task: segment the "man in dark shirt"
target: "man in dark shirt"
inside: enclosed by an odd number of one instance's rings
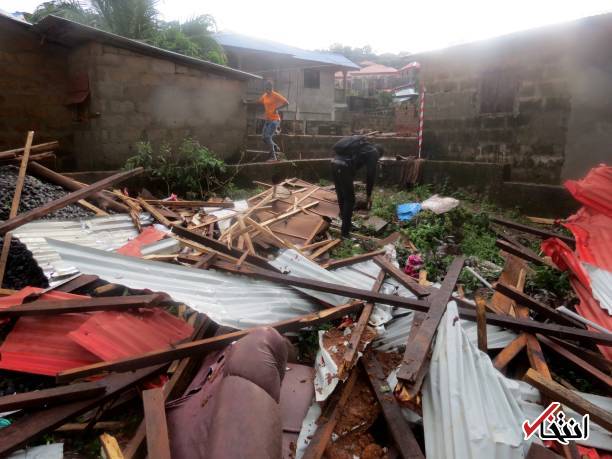
[[[368,205],[368,210],[371,206],[371,197],[376,175],[377,164],[384,151],[380,146],[370,143],[365,136],[351,136],[343,138],[334,145],[335,156],[332,162],[332,171],[342,222],[341,232],[343,238],[348,238],[351,230],[352,215],[355,203],[354,180],[356,173],[361,167],[366,166],[366,190]]]

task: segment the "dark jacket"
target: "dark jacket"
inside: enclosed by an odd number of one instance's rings
[[[377,148],[363,136],[356,135],[342,138],[333,147],[335,154],[333,161],[339,164],[343,164],[350,168],[354,176],[361,167],[366,166],[366,188],[367,196],[370,197],[372,192],[376,176],[376,169],[380,154]]]

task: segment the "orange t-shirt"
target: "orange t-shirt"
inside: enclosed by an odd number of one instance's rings
[[[264,105],[265,115],[266,120],[280,120],[280,116],[275,111],[278,107],[288,103],[287,99],[280,94],[274,91],[269,94],[266,92],[260,97],[259,102]]]

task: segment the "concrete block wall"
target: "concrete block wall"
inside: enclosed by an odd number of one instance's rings
[[[24,145],[28,129],[35,131],[35,144],[51,140],[59,140],[63,149],[70,149],[72,142],[72,111],[64,105],[67,95],[67,51],[62,47],[41,43],[39,37],[25,26],[0,16],[0,150],[16,148]]]
[[[291,160],[298,159],[331,158],[333,154],[332,146],[343,136],[337,136],[321,135],[317,136],[301,135],[282,135],[275,137],[275,141],[280,147],[286,158]],[[383,146],[385,150],[385,155],[392,157],[396,155],[409,156],[414,156],[417,152],[417,143],[415,138],[409,137],[373,137],[372,141]],[[265,146],[260,135],[248,135],[248,148],[254,150],[263,150]]]
[[[246,94],[246,82],[208,73],[169,61],[141,55],[122,49],[96,43],[90,43],[72,51],[70,58],[70,71],[87,70],[90,80],[91,100],[89,110],[93,116],[90,120],[79,125],[75,133],[76,167],[81,170],[105,169],[121,167],[127,158],[135,153],[134,146],[139,140],[149,140],[155,147],[165,142],[175,143],[188,136],[197,139],[202,144],[212,149],[220,158],[227,159],[244,147],[246,130],[246,108],[242,101]]]

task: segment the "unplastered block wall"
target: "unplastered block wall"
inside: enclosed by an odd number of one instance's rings
[[[460,46],[420,56],[422,67],[421,78],[426,87],[424,135],[424,152],[432,159],[492,162],[512,165],[512,180],[555,184],[559,183],[564,160],[568,122],[571,110],[571,97],[569,81],[571,59],[567,52],[565,40],[533,36],[515,41],[499,43],[495,42]]]
[[[148,140],[156,147],[165,142],[175,143],[186,137],[192,137],[211,149],[223,159],[233,156],[244,146],[246,133],[246,107],[243,103],[246,93],[246,81],[241,81],[181,65],[171,61],[145,56],[115,47],[94,43],[90,43],[74,50],[70,57],[70,68],[76,70],[86,68],[90,79],[91,100],[89,110],[92,118],[80,125],[75,133],[75,142],[78,153],[76,167],[81,170],[121,167],[127,158],[135,153],[134,145],[140,140]]]
[[[24,146],[27,130],[35,130],[34,142],[38,143],[53,140],[59,140],[63,150],[69,150],[71,146],[72,115],[70,109],[64,105],[67,93],[67,52],[64,48],[50,44],[43,44],[38,36],[24,25],[18,24],[11,20],[0,17],[0,150]]]

